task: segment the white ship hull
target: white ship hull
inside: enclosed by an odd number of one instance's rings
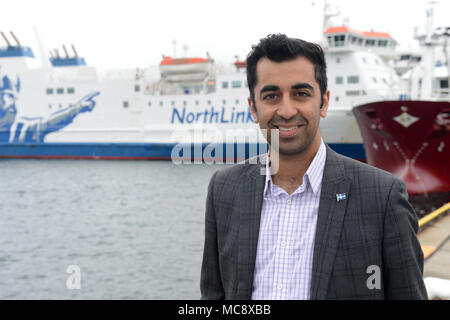
[[[144,78],[139,78],[134,71],[110,73],[102,73],[92,67],[76,66],[61,68],[41,68],[34,65],[34,57],[20,56],[15,57],[0,57],[0,90],[3,94],[0,128],[0,157],[12,158],[23,157],[56,158],[131,159],[171,159],[174,155],[174,148],[181,143],[186,146],[181,156],[195,158],[208,156],[202,153],[212,145],[218,150],[234,150],[234,154],[223,155],[227,160],[230,156],[237,160],[265,151],[265,141],[253,120],[248,105],[248,88],[243,87],[232,91],[218,90],[212,93],[198,93],[166,95],[155,94]],[[350,109],[331,105],[327,117],[322,119],[321,130],[324,140],[335,150],[353,158],[364,159],[365,155],[359,130]]]

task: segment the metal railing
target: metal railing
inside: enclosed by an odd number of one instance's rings
[[[421,227],[427,224],[438,217],[442,214],[450,210],[450,202],[447,203],[438,209],[432,212],[420,219],[418,223],[419,225],[419,227]]]

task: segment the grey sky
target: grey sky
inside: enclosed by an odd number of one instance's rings
[[[323,0],[226,0],[168,0],[164,1],[156,0],[79,0],[75,1],[59,0],[15,0],[2,3],[0,31],[14,31],[24,45],[30,46],[37,51],[33,28],[37,27],[47,51],[53,48],[74,43],[80,55],[84,56],[89,64],[107,68],[142,67],[159,64],[162,54],[172,55],[173,49],[172,40],[177,39],[179,56],[183,53],[182,45],[186,43],[189,47],[188,56],[204,56],[207,50],[215,60],[233,62],[235,54],[243,58],[253,44],[268,34],[282,32],[294,37],[298,37],[313,41],[319,40],[322,23]],[[344,16],[349,17],[349,26],[361,30],[373,30],[388,32],[404,46],[411,41],[414,26],[425,24],[425,10],[427,1],[417,0],[331,0],[330,3],[339,7]],[[435,10],[435,26],[449,24],[450,0],[442,0]],[[0,37],[0,46],[5,45]]]

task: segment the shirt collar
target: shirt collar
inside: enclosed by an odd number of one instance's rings
[[[311,187],[315,195],[320,191],[323,174],[326,158],[326,148],[324,143],[321,138],[321,143],[317,152],[306,172],[303,178],[304,183],[309,184]],[[274,192],[273,183],[272,177],[270,173],[270,158],[266,163],[266,177],[264,191],[263,195],[266,196],[268,192],[272,193]]]

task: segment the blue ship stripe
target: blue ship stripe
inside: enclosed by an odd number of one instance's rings
[[[109,159],[171,159],[172,150],[176,144],[172,143],[40,143],[30,144],[0,143],[0,158],[68,158]],[[249,152],[254,149],[259,154],[267,152],[267,145],[247,144],[236,144],[217,144],[217,150],[222,150],[224,157],[228,155],[240,155],[239,151],[245,150],[245,158],[256,155]],[[330,147],[337,152],[349,157],[363,161],[366,159],[364,150],[362,144],[329,144]],[[201,145],[197,144],[184,149],[178,155],[183,158],[186,157],[198,159],[205,155],[205,149],[208,144]],[[211,156],[216,157],[215,152],[211,152]]]

